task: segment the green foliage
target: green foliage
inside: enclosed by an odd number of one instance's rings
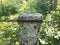
[[[37,12],[42,13],[45,19],[43,20],[50,21],[60,20],[60,5],[57,5],[57,11],[51,11],[51,7],[50,0],[26,0],[28,1],[24,0],[0,0],[0,20],[3,19],[1,20],[8,19],[12,19],[10,20],[15,19],[16,19],[19,13],[22,14],[20,13],[29,12]],[[40,45],[60,45],[60,23],[56,23],[52,22],[53,23],[48,22],[50,23],[44,22],[43,23],[41,26],[40,35],[39,42],[40,40]],[[19,45],[18,33],[19,33],[18,25],[15,21],[14,23],[10,22],[11,23],[7,22],[0,22],[0,45]],[[60,1],[58,0],[58,4],[60,4]],[[18,13],[18,14],[17,15],[17,13]]]
[[[39,40],[41,41],[39,42],[43,44],[41,45],[60,45],[60,25],[57,21],[57,23],[52,22],[46,23],[48,22],[44,22],[41,27],[41,31]],[[60,20],[60,12],[59,14],[60,11],[52,11],[51,14],[47,14],[47,16],[45,18],[46,21],[55,21]]]
[[[3,15],[7,16],[12,14],[16,14],[17,12],[16,7],[12,6],[5,6],[0,10],[2,10],[1,15]]]
[[[45,14],[49,13],[51,9],[50,10],[51,3],[50,5],[50,0],[37,0],[36,2],[36,0],[32,3],[32,7],[36,9],[36,13],[37,12],[44,14]]]
[[[2,23],[0,23],[0,45],[14,45],[18,40],[18,32],[19,32],[17,23],[13,23],[11,22],[9,23],[5,22],[7,23],[4,22]],[[3,27],[2,25],[3,23]]]

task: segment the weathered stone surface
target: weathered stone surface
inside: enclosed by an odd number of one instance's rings
[[[23,23],[19,23],[20,32],[19,35],[20,45],[39,45],[38,40],[38,39],[40,35],[39,36],[40,32],[40,29],[41,23],[35,22],[21,22]],[[43,16],[39,13],[26,13],[19,15],[18,20],[43,20]]]
[[[18,19],[21,20],[42,20],[43,18],[42,14],[38,13],[26,13],[19,15]]]

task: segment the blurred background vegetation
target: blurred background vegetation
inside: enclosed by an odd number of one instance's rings
[[[4,19],[8,20],[6,19],[12,20],[16,20],[19,14],[25,13],[28,12],[26,13],[33,12],[37,12],[43,14],[44,18],[44,20],[51,21],[53,21],[60,20],[60,0],[0,0],[0,20],[6,20]],[[41,24],[40,37],[39,39],[40,45],[60,45],[60,23],[53,23],[55,22],[49,23],[43,22],[42,26]],[[19,30],[18,26],[20,26],[16,23],[18,22],[0,22],[0,45],[19,45],[19,41],[18,36]]]

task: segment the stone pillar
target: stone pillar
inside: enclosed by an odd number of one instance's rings
[[[18,20],[22,20],[22,22],[19,21],[18,23],[19,23],[20,32],[19,33],[19,37],[20,45],[39,45],[38,40],[38,39],[40,35],[40,27],[43,20],[43,18],[42,14],[38,13],[25,13],[20,15],[19,14]]]

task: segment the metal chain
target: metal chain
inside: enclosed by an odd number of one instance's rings
[[[60,21],[58,20],[55,21],[51,20],[53,21],[41,20],[0,20],[0,22],[37,22],[42,23],[40,22],[51,23],[60,23]]]

